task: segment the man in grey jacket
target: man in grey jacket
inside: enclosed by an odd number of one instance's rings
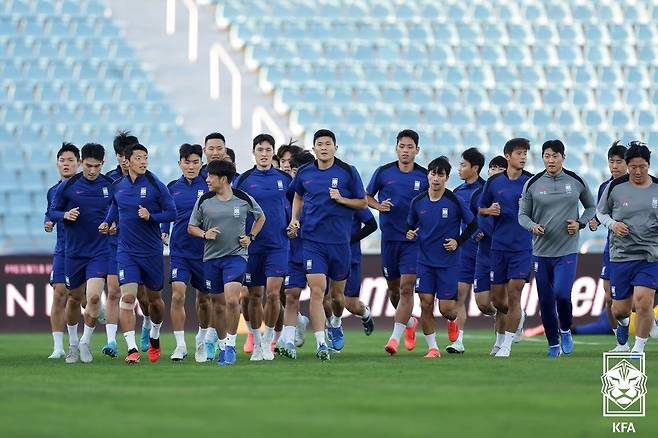
[[[650,159],[650,151],[645,144],[638,142],[631,142],[625,155],[629,173],[612,181],[605,190],[598,205],[597,216],[603,225],[612,231],[610,238],[610,251],[611,291],[613,300],[612,311],[618,322],[616,335],[619,345],[626,345],[628,340],[630,316],[633,305],[637,315],[635,343],[631,351],[635,353],[642,353],[654,322],[653,305],[656,290],[658,286],[658,178],[649,175]]]
[[[579,230],[585,227],[594,216],[596,208],[591,192],[583,180],[575,173],[562,167],[565,156],[565,147],[561,140],[549,140],[542,145],[542,157],[546,169],[527,181],[523,190],[518,217],[520,225],[533,233],[533,246],[534,266],[542,321],[549,346],[547,356],[552,357],[559,357],[561,353],[570,354],[573,350],[573,341],[571,336],[572,312],[571,292],[576,273]],[[586,209],[579,216],[579,202]]]

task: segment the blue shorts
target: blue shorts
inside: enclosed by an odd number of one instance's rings
[[[170,261],[170,278],[169,283],[178,282],[189,284],[194,288],[201,292],[206,293],[203,261],[200,259],[192,259],[176,256],[171,256]]]
[[[641,286],[656,290],[658,287],[658,262],[649,262],[642,260],[637,261],[615,262],[610,262],[610,281],[612,300],[624,300],[633,296],[633,286]]]
[[[610,265],[609,252],[605,251],[603,255],[602,263],[602,267],[600,275],[600,279],[606,280],[610,280]]]
[[[418,251],[419,245],[417,241],[393,241],[381,240],[381,255],[383,272],[386,279],[398,279],[402,275],[416,275],[416,268],[418,256]]]
[[[135,283],[143,285],[148,289],[152,291],[161,291],[164,286],[164,262],[162,254],[154,254],[150,256],[136,256],[123,252],[117,251],[117,265],[119,281],[120,285]]]
[[[234,282],[243,283],[247,265],[247,261],[241,256],[232,255],[209,260],[203,262],[205,285],[208,292],[212,294],[219,294],[224,293],[224,285]]]
[[[418,263],[417,267],[416,290],[417,293],[424,293],[433,294],[438,300],[457,300],[458,296],[458,271],[452,267],[434,267]]]
[[[297,288],[304,289],[307,287],[307,281],[303,263],[289,261],[288,266],[287,274],[284,278],[284,289],[293,289]]]
[[[109,250],[107,265],[107,275],[114,275],[114,276],[118,275],[117,262],[117,245],[110,241],[109,246],[108,244]]]
[[[265,286],[268,278],[284,278],[287,271],[288,265],[288,250],[274,251],[266,253],[253,254],[249,254],[245,276],[245,286]]]
[[[462,250],[460,254],[460,262],[459,282],[469,284],[473,284],[475,277],[476,253],[472,251],[466,250]]]
[[[349,243],[341,244],[329,244],[306,240],[303,240],[303,257],[305,268],[307,274],[323,274],[333,281],[341,281],[347,279],[350,270],[351,254]]]
[[[56,254],[53,256],[52,267],[49,282],[50,285],[59,284],[65,284],[66,279],[65,268],[65,258],[64,254]]]
[[[478,254],[476,258],[475,273],[474,284],[473,282],[474,293],[490,291],[491,279],[492,275],[491,266],[491,258],[486,256],[481,256]]]
[[[346,283],[344,294],[347,297],[353,297],[358,298],[360,294],[361,284],[361,262],[352,262],[349,276]]]
[[[500,251],[491,249],[491,258],[492,262],[491,271],[494,274],[490,277],[491,285],[506,284],[510,280],[518,279],[528,281],[531,272],[532,260],[532,250],[520,251]]]
[[[66,287],[70,290],[78,288],[86,282],[86,280],[93,278],[106,278],[107,258],[106,252],[96,257],[65,257],[65,281]]]

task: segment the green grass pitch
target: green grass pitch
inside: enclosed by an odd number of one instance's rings
[[[576,336],[575,354],[555,360],[546,359],[544,338],[529,339],[515,345],[510,360],[493,359],[487,355],[494,339],[489,331],[467,331],[465,336],[466,354],[462,356],[443,355],[442,359],[424,360],[424,339],[419,335],[417,350],[390,357],[382,350],[389,332],[381,327],[369,339],[360,332],[346,332],[346,349],[324,364],[314,357],[314,340],[309,336],[296,361],[278,358],[273,362],[250,363],[240,351],[237,367],[221,368],[212,363],[196,364],[193,358],[193,337],[187,338],[190,355],[184,363],[172,363],[168,358],[174,344],[172,333],[163,333],[163,358],[154,365],[143,355],[141,364],[130,366],[99,354],[104,332],[94,334],[94,363],[72,365],[46,359],[52,346],[49,335],[0,335],[0,413],[2,437],[159,437],[168,436],[257,437],[290,436],[311,437],[472,437],[591,437],[612,436],[612,421],[633,421],[638,436],[654,435],[658,430],[658,343],[650,339],[647,348],[646,418],[616,419],[602,417],[601,381],[602,353],[613,345],[613,336]],[[438,339],[441,346],[446,346],[445,331]],[[119,339],[121,354],[125,354],[125,344]]]

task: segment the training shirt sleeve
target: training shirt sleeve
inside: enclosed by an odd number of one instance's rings
[[[158,201],[160,206],[162,210],[160,212],[152,213],[150,215],[150,219],[157,223],[170,222],[176,220],[177,211],[174,200],[169,190],[165,185],[158,181],[158,185],[160,189],[160,195]]]
[[[531,217],[532,212],[533,208],[533,202],[532,195],[529,189],[529,182],[532,180],[528,180],[524,185],[518,214],[518,221],[521,226],[530,232],[536,224]]]
[[[589,188],[586,183],[583,183],[584,189],[580,194],[580,201],[585,209],[578,220],[578,221],[583,229],[591,219],[595,217],[596,213],[596,205],[594,201],[593,196]]]
[[[189,224],[194,226],[201,227],[201,226],[203,222],[203,212],[199,204],[201,199],[200,197],[195,203],[189,220]]]
[[[255,218],[253,219],[258,219],[262,216],[264,216],[264,213],[261,207],[255,200],[252,196],[247,194],[251,201],[251,206],[250,204],[248,213],[249,213]]]
[[[407,220],[407,228],[408,230],[412,230],[416,229],[418,222],[418,216],[416,210],[416,208],[417,200],[415,199],[411,201],[409,212]]]
[[[610,229],[613,227],[616,222],[611,216],[612,210],[612,200],[609,195],[611,184],[608,184],[602,195],[598,205],[596,213],[599,221],[606,227]]]
[[[354,199],[363,199],[366,195],[361,177],[359,173],[354,166],[350,166],[351,171],[352,175],[352,190],[354,195]]]
[[[292,183],[294,187],[294,193],[299,194],[297,195],[303,196],[305,192],[305,190],[301,180],[300,174],[299,170]]]
[[[490,186],[492,180],[488,180],[485,184],[478,204],[479,208],[487,208],[492,205],[493,199]]]
[[[379,191],[381,189],[380,178],[381,167],[376,169],[371,178],[366,189],[366,193],[371,196],[375,196]]]
[[[54,195],[49,211],[47,213],[51,220],[55,222],[64,220],[64,215],[66,207],[67,199],[66,195],[65,190],[66,183],[61,183],[57,188]]]

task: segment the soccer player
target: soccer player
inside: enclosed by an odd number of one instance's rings
[[[247,249],[261,230],[265,221],[265,217],[260,207],[252,197],[238,189],[232,189],[230,183],[236,174],[234,164],[221,160],[209,162],[207,182],[210,191],[196,201],[188,226],[188,231],[192,236],[204,238],[204,276],[207,290],[212,294],[213,306],[222,310],[213,318],[222,336],[221,320],[225,320],[226,341],[220,339],[220,350],[217,365],[234,365],[237,358],[235,347],[240,314],[239,299],[247,263]],[[248,215],[255,219],[250,231],[246,234],[246,224]]]
[[[410,351],[414,349],[416,344],[415,332],[418,322],[412,315],[414,286],[416,279],[416,266],[418,254],[418,242],[414,240],[410,241],[406,239],[406,223],[411,201],[415,196],[428,189],[427,170],[414,162],[419,150],[419,136],[415,131],[407,129],[398,133],[396,147],[398,160],[379,167],[375,171],[366,189],[369,207],[378,210],[382,235],[381,240],[381,252],[383,272],[387,282],[389,299],[396,309],[393,332],[385,348],[391,354],[396,354],[400,336],[405,332],[405,348]]]
[[[102,223],[108,211],[113,194],[112,180],[101,173],[105,151],[100,144],[88,143],[81,148],[82,172],[75,175],[59,186],[53,200],[50,216],[58,220],[63,219],[66,238],[65,280],[67,289],[71,290],[71,295],[81,298],[86,286],[86,294],[87,302],[84,314],[84,330],[78,346],[71,345],[66,359],[66,363],[74,363],[79,361],[90,363],[93,359],[90,347],[91,339],[100,311],[101,295],[104,287],[109,251],[108,237],[97,233],[98,226]]]
[[[611,181],[624,175],[627,173],[627,166],[624,158],[627,148],[618,141],[615,141],[608,151],[608,165],[611,177],[600,185],[598,189],[597,199],[597,203],[600,202],[603,193],[605,189]],[[608,233],[604,249],[602,267],[600,277],[603,281],[603,285],[605,293],[605,303],[607,316],[610,326],[616,334],[617,326],[617,321],[612,312],[612,298],[610,288],[610,249],[609,245],[610,237],[610,233]],[[596,231],[600,223],[596,215],[590,222],[589,226],[591,231]],[[631,349],[626,345],[618,345],[610,351],[617,352],[629,351]]]
[[[597,219],[611,231],[610,238],[610,283],[613,302],[612,306],[613,314],[618,323],[616,335],[618,344],[622,346],[627,345],[631,310],[634,306],[637,316],[635,334],[635,343],[632,349],[633,353],[642,353],[654,322],[653,304],[658,281],[658,178],[649,175],[651,153],[646,145],[640,142],[631,142],[625,155],[628,173],[610,182],[603,194],[597,208]]]
[[[490,254],[491,250],[491,243],[493,227],[493,217],[478,215],[478,208],[483,189],[483,186],[475,191],[471,197],[470,203],[470,207],[472,214],[477,215],[478,225],[478,230],[476,238],[478,245],[476,260],[474,284],[474,292],[476,303],[479,309],[484,315],[491,316],[495,316],[495,320],[496,342],[490,354],[495,355],[502,344],[504,339],[505,327],[505,322],[504,315],[497,312],[495,307],[493,306],[490,294],[490,275],[492,263]],[[504,172],[507,168],[507,160],[502,156],[496,156],[489,162],[488,175],[489,178],[499,173]]]
[[[292,138],[288,144],[282,145],[278,148],[276,155],[278,156],[280,163],[280,170],[292,175],[292,162],[295,156],[302,152],[303,148],[294,144]]]
[[[406,236],[409,241],[418,238],[419,242],[417,269],[416,291],[419,295],[421,304],[421,323],[428,346],[427,358],[437,358],[441,356],[436,340],[436,323],[433,313],[436,298],[439,303],[439,311],[448,321],[449,338],[453,343],[459,335],[459,328],[456,320],[458,312],[457,305],[459,271],[455,268],[459,261],[459,253],[455,251],[470,237],[477,227],[477,221],[466,205],[451,191],[444,187],[452,169],[446,157],[439,157],[428,164],[428,175],[429,189],[415,197],[410,204]],[[461,223],[469,224],[460,235]]]
[[[216,160],[222,160],[226,155],[226,141],[224,135],[218,132],[209,133],[205,138],[203,151],[206,159],[206,164],[203,165],[200,171],[200,175],[205,179],[207,176],[207,167],[210,162]]]
[[[573,322],[571,293],[576,274],[579,230],[584,228],[594,216],[596,208],[591,192],[582,178],[575,173],[564,168],[565,146],[561,140],[548,140],[542,146],[542,154],[545,170],[537,174],[527,181],[523,189],[518,218],[520,225],[533,233],[533,249],[535,272],[541,317],[548,343],[547,357],[559,357],[561,353],[572,354],[574,345],[570,329]],[[579,202],[585,208],[579,216]]]
[[[286,211],[286,192],[292,180],[290,175],[271,166],[275,143],[274,138],[268,134],[259,134],[253,140],[252,150],[256,164],[253,168],[242,174],[234,183],[234,187],[250,195],[262,209],[267,220],[258,236],[249,247],[249,254],[244,282],[249,287],[249,319],[251,332],[254,337],[254,347],[251,357],[251,361],[273,360],[274,356],[271,347],[274,337],[275,328],[280,312],[280,292],[288,264],[289,242],[286,233],[288,218]],[[262,322],[265,322],[265,330],[261,339],[260,328]],[[265,293],[266,303],[263,310],[262,302]]]
[[[478,245],[474,239],[469,239],[461,245],[459,253],[459,278],[457,308],[457,322],[460,328],[457,340],[446,348],[447,353],[464,353],[463,336],[463,330],[467,316],[466,307],[466,299],[471,291],[475,276],[475,265]],[[470,200],[474,192],[484,186],[485,181],[480,176],[485,161],[484,156],[477,148],[468,148],[462,154],[458,170],[459,178],[465,181],[452,192],[461,200],[463,204],[470,207]],[[468,224],[464,223],[461,229],[465,229]]]
[[[280,169],[280,160],[278,156],[277,155],[273,155],[272,166],[277,169]]]
[[[522,332],[524,316],[521,307],[521,296],[522,290],[529,276],[532,262],[532,234],[518,224],[518,210],[523,186],[533,175],[524,170],[530,144],[529,140],[522,138],[514,138],[505,143],[504,155],[508,162],[507,170],[490,178],[485,185],[480,201],[479,214],[494,217],[494,226],[492,234],[491,253],[492,264],[491,275],[491,296],[498,313],[504,314],[506,328],[504,340],[494,357],[509,357],[516,332]]]
[[[185,298],[187,285],[191,283],[196,290],[198,295],[206,295],[205,282],[203,268],[203,240],[192,236],[187,231],[188,223],[194,206],[197,200],[209,190],[205,179],[198,175],[202,164],[202,147],[198,144],[193,145],[185,143],[179,149],[179,166],[182,172],[182,176],[166,185],[176,205],[177,217],[170,232],[170,223],[161,223],[161,231],[165,242],[169,237],[170,253],[170,282],[172,289],[172,297],[170,313],[176,346],[170,358],[174,361],[182,361],[187,355],[187,348],[185,340],[184,329],[186,316],[185,311]],[[205,297],[199,297],[200,304],[197,308],[199,325],[199,329],[196,338],[195,358],[196,362],[207,362],[207,350],[205,344],[209,323],[209,315]]]
[[[331,293],[334,304],[334,313],[330,320],[329,334],[334,349],[340,351],[344,345],[341,317],[344,305],[344,290],[350,267],[350,233],[353,215],[355,210],[367,208],[367,203],[360,175],[354,167],[336,158],[337,145],[334,133],[324,128],[315,132],[313,142],[316,161],[300,168],[296,174],[294,186],[295,194],[292,207],[291,230],[294,234],[301,228],[303,257],[309,286],[311,290],[310,306],[311,324],[315,335],[317,347],[316,356],[324,361],[331,358],[325,339],[325,315],[323,305],[323,300],[327,285],[327,278],[331,279]],[[302,207],[304,211],[304,222],[300,225]]]
[[[60,359],[66,356],[63,345],[63,334],[66,321],[66,309],[68,292],[65,283],[65,234],[63,222],[54,220],[50,215],[50,210],[57,188],[63,183],[76,174],[80,164],[80,153],[78,148],[70,143],[63,143],[57,154],[57,167],[61,179],[47,191],[47,208],[44,219],[44,230],[49,233],[56,229],[57,240],[53,256],[52,269],[49,282],[53,289],[50,318],[53,341],[53,351],[48,359]],[[77,346],[77,321],[71,329],[76,335],[69,337],[70,341],[74,341]]]
[[[164,303],[160,293],[163,287],[164,270],[163,245],[159,224],[174,221],[177,213],[174,201],[167,187],[152,173],[148,170],[148,151],[146,147],[138,143],[127,147],[124,152],[125,158],[129,164],[129,172],[127,176],[114,183],[114,200],[105,220],[98,229],[103,234],[108,233],[111,225],[118,221],[118,230],[117,268],[121,287],[120,314],[120,323],[128,349],[125,363],[136,363],[140,361],[140,356],[135,339],[135,317],[134,308],[138,285],[143,284],[147,295],[152,324],[149,335],[148,356],[151,362],[156,362],[160,356],[160,332],[164,311]]]

